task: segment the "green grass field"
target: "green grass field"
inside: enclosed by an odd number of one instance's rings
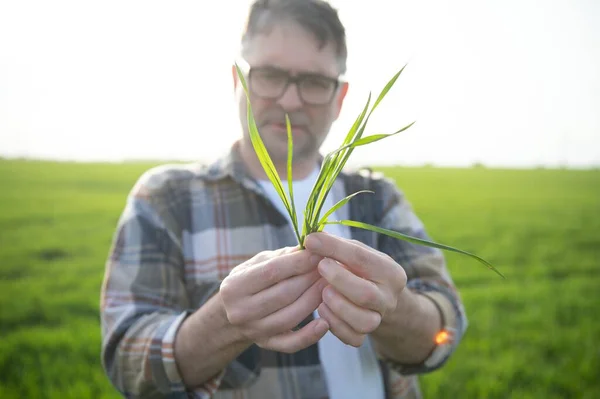
[[[462,293],[471,323],[463,344],[445,368],[422,378],[426,398],[600,398],[600,322],[596,313],[600,310],[600,171],[385,168],[386,174],[398,181],[435,240],[477,253],[493,263],[507,276],[506,281],[474,260],[451,252],[447,254],[452,274]],[[118,397],[100,367],[99,291],[112,234],[130,187],[149,164],[87,164],[9,161],[0,161],[0,398],[59,398]]]

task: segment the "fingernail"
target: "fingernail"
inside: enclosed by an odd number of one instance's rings
[[[318,237],[314,235],[310,235],[306,238],[305,243],[305,245],[313,249],[318,249],[321,247],[321,243]]]
[[[319,262],[319,270],[320,274],[324,277],[326,277],[330,274],[332,266],[331,264],[331,260],[327,258],[322,258],[324,259]]]
[[[329,287],[325,287],[323,290],[323,297],[330,300],[333,296],[333,293],[332,288]]]
[[[320,335],[324,334],[328,331],[329,327],[328,323],[323,319],[319,318],[315,324],[314,329],[314,330],[317,335]]]

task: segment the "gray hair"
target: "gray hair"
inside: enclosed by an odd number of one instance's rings
[[[255,0],[250,9],[245,29],[242,38],[242,51],[244,51],[249,41],[254,35],[268,31],[275,24],[286,20],[295,22],[314,35],[322,48],[330,41],[334,42],[339,67],[341,75],[346,72],[347,50],[345,29],[339,18],[337,10],[324,0]]]

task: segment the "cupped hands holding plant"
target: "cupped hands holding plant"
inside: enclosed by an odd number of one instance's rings
[[[254,344],[262,348],[287,353],[294,353],[316,343],[329,331],[346,344],[357,347],[362,345],[367,335],[371,334],[380,346],[390,345],[405,360],[418,362],[431,348],[431,338],[438,330],[440,322],[436,308],[427,300],[420,302],[418,296],[406,288],[407,277],[403,268],[389,256],[358,241],[320,232],[307,235],[303,250],[298,246],[262,252],[235,268],[221,283],[220,296],[227,320],[237,331],[237,340],[247,346]],[[297,329],[297,327],[316,310],[320,317]],[[410,343],[409,347],[398,346],[398,337]]]
[[[305,249],[290,247],[274,251],[264,251],[233,269],[221,284],[220,294],[228,320],[239,332],[240,338],[263,348],[282,352],[291,353],[314,344],[329,330],[347,345],[360,346],[366,335],[376,331],[384,318],[395,311],[406,284],[407,278],[403,268],[390,257],[357,241],[320,232],[309,235],[305,242]],[[298,329],[295,328],[316,309],[321,317]]]

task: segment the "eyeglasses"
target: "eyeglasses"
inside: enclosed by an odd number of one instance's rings
[[[275,100],[279,99],[285,92],[291,84],[296,84],[299,96],[305,104],[314,105],[324,105],[331,102],[340,83],[337,79],[314,73],[301,73],[294,76],[284,70],[273,67],[254,67],[249,69],[248,76],[248,82],[250,91],[256,96],[264,99]]]

